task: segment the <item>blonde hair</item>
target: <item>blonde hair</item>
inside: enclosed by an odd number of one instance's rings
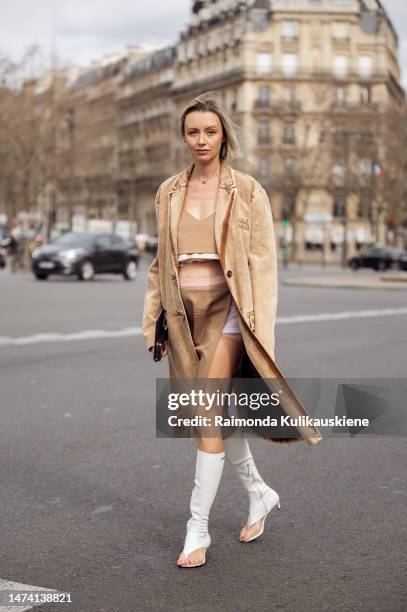
[[[196,97],[189,102],[184,109],[179,120],[182,137],[185,137],[185,119],[188,114],[195,111],[209,111],[215,113],[219,118],[222,125],[224,141],[221,146],[219,158],[223,160],[229,155],[231,159],[241,158],[243,153],[239,143],[238,136],[239,127],[233,122],[228,113],[220,101],[215,91],[208,91]]]

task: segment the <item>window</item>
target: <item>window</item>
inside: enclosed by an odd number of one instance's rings
[[[337,87],[336,90],[336,104],[341,105],[345,104],[346,100],[346,91],[344,87]]]
[[[284,74],[289,75],[295,74],[297,71],[297,55],[293,54],[284,54],[283,57],[283,70]]]
[[[125,244],[124,243],[124,241],[122,237],[118,235],[114,234],[113,236],[112,234],[112,240],[113,244],[117,246]]]
[[[333,35],[334,39],[341,40],[347,39],[348,37],[348,24],[344,22],[334,22],[333,25]]]
[[[261,52],[263,53],[257,53],[256,58],[257,75],[258,74],[267,74],[271,72],[271,60],[272,58],[271,53],[267,53]]]
[[[288,144],[295,144],[295,123],[293,122],[287,122],[284,124],[283,131],[283,143]]]
[[[347,56],[339,55],[334,57],[334,71],[337,76],[344,76],[347,74],[348,70],[348,60]]]
[[[243,29],[242,26],[236,26],[233,31],[233,37],[236,41],[240,41],[241,38],[243,33]]]
[[[270,103],[270,87],[266,85],[263,85],[259,87],[258,96],[258,105],[264,107],[268,107]]]
[[[369,197],[365,195],[363,195],[359,198],[357,208],[357,217],[360,218],[365,218],[369,219],[371,214],[371,202]]]
[[[284,20],[282,24],[282,35],[284,40],[292,40],[296,38],[297,36],[297,22],[292,20]]]
[[[338,125],[336,129],[332,132],[332,140],[336,147],[338,147],[340,151],[344,151],[348,144],[349,133],[344,126]]]
[[[372,57],[370,56],[362,55],[364,56],[359,56],[358,65],[359,63],[359,72],[362,77],[367,77],[371,75],[372,71],[373,64]]]
[[[204,56],[207,50],[207,39],[205,38],[201,38],[201,39],[197,41],[197,47],[198,55]]]
[[[270,124],[268,120],[259,120],[258,125],[258,143],[261,144],[266,144],[270,142]]]
[[[186,58],[186,53],[185,46],[184,44],[180,44],[178,48],[178,58],[180,63],[184,61]]]
[[[289,194],[285,194],[283,198],[282,206],[281,211],[281,216],[282,220],[290,220],[290,219],[293,215],[295,211],[295,198],[293,195]]]
[[[371,101],[371,91],[370,87],[363,86],[360,90],[360,99],[361,103],[370,103]]]
[[[345,169],[343,165],[339,164],[334,164],[332,168],[332,177],[334,184],[338,185],[342,185],[344,184],[345,176]]]
[[[195,47],[193,39],[187,42],[187,52],[186,50],[187,59],[192,59],[194,55]]]
[[[346,215],[346,198],[344,195],[340,195],[335,197],[333,205],[333,217],[345,217]]]
[[[295,158],[289,157],[284,160],[284,169],[285,175],[292,175],[295,170],[296,161]]]
[[[371,176],[372,170],[372,161],[367,158],[363,158],[359,160],[359,171],[360,175],[365,176]]]
[[[97,239],[96,243],[99,247],[104,248],[110,248],[112,243],[111,240],[111,236],[106,234],[102,234],[97,237]]]
[[[295,87],[293,86],[288,86],[284,88],[283,92],[284,97],[284,101],[288,103],[292,103],[295,102]]]
[[[207,47],[209,52],[211,52],[215,50],[217,45],[217,38],[215,34],[209,34],[208,38],[208,42]]]
[[[270,165],[268,157],[263,156],[259,158],[259,173],[261,177],[265,177],[269,176],[270,172]]]
[[[305,228],[304,236],[305,242],[305,246],[306,250],[313,250],[311,251],[319,250],[323,250],[324,240],[324,231],[322,227],[316,224],[308,224]]]

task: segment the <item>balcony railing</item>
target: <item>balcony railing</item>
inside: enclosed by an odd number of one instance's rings
[[[340,112],[347,113],[351,113],[355,111],[369,113],[378,111],[380,105],[377,102],[357,101],[352,102],[348,101],[345,102],[333,101],[330,106],[330,110]]]
[[[259,79],[263,78],[272,79],[273,81],[280,80],[305,80],[303,79],[318,80],[339,81],[344,80],[361,81],[365,82],[370,81],[384,81],[391,78],[391,71],[374,71],[367,75],[361,72],[353,70],[348,70],[343,74],[336,73],[333,65],[331,69],[303,68],[299,68],[295,71],[286,72],[280,68],[272,68],[266,73],[258,72],[254,69],[247,68],[246,75],[249,78],[255,78]]]
[[[301,110],[301,103],[295,100],[291,101],[281,100],[268,100],[256,99],[254,105],[255,110],[262,111],[272,111],[297,112]]]

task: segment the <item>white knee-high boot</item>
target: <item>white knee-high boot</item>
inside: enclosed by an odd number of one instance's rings
[[[257,469],[246,437],[233,435],[224,440],[225,455],[226,459],[232,466],[248,494],[249,502],[249,512],[247,520],[246,527],[251,526],[262,518],[261,530],[257,535],[245,541],[250,541],[258,537],[263,533],[264,527],[264,521],[267,515],[275,506],[280,507],[279,495],[270,487],[264,482]]]
[[[190,504],[191,516],[187,523],[187,533],[184,545],[183,553],[186,557],[193,551],[201,547],[208,548],[211,542],[211,539],[208,531],[209,513],[217,492],[224,466],[225,452],[215,453],[202,452],[198,447],[197,451],[196,468],[194,482],[194,487],[192,491]],[[205,556],[203,562],[205,562]]]

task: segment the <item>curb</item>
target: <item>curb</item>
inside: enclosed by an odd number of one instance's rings
[[[284,279],[282,282],[283,285],[292,286],[297,286],[334,289],[341,288],[361,290],[386,290],[407,291],[407,279],[400,280],[386,279],[387,283],[364,281],[366,282],[356,281],[352,282],[344,280],[343,281],[339,280],[330,282],[325,279],[323,279],[312,277],[305,277],[299,278]]]
[[[380,279],[385,282],[398,282],[407,283],[407,273],[403,275],[402,274],[398,275],[388,276],[381,276]]]

